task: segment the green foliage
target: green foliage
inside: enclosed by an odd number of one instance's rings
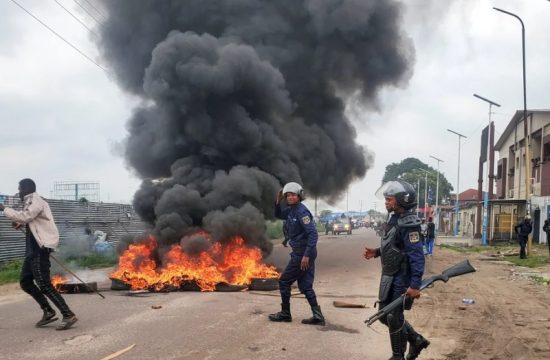
[[[516,256],[506,256],[506,260],[512,262],[514,265],[519,266],[527,267],[531,268],[535,268],[547,265],[549,264],[549,260],[547,256],[541,256],[533,255],[529,256],[525,259],[520,259],[519,256],[515,255]]]
[[[14,260],[16,261],[11,261],[0,265],[0,285],[19,281],[20,272],[22,267],[22,260]]]
[[[319,222],[315,222],[315,224],[317,232],[323,232],[323,233],[325,232],[325,228],[324,224]]]
[[[328,215],[332,214],[332,210],[323,210],[319,212],[321,213],[320,214],[319,217],[322,218]]]
[[[84,256],[76,257],[70,257],[66,259],[67,264],[71,267],[84,268],[94,269],[115,266],[118,262],[118,257],[113,253],[108,254],[92,254]]]
[[[550,279],[542,276],[536,275],[530,277],[535,281],[535,283],[542,285],[550,286]]]
[[[426,178],[426,172],[421,170],[428,170],[427,179],[427,186],[432,189],[432,193],[434,197],[436,196],[437,184],[437,170],[431,167],[419,160],[411,157],[403,160],[399,163],[393,163],[387,166],[383,179],[383,182],[393,181],[400,179],[408,182],[416,188],[419,182],[421,188],[417,190],[418,203],[419,207],[424,207],[425,188]],[[439,173],[439,204],[441,204],[443,199],[450,198],[450,192],[454,189],[442,173]],[[435,202],[435,197],[430,204],[432,206]]]
[[[284,236],[282,228],[283,224],[282,220],[278,220],[274,221],[268,221],[266,224],[267,229],[266,230],[266,234],[267,238],[271,240],[278,239],[283,239]],[[324,224],[315,222],[315,224],[318,232],[325,232],[324,225]]]
[[[283,237],[283,223],[280,219],[276,221],[268,221],[266,224],[266,228],[267,226],[266,232],[267,238],[272,240],[275,239],[282,239]]]

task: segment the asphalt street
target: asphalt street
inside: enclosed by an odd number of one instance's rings
[[[44,328],[35,328],[34,324],[42,314],[29,296],[21,292],[0,297],[0,359],[77,359],[81,360],[100,359],[134,344],[133,348],[116,359],[359,359],[385,359],[390,356],[389,341],[386,330],[380,323],[369,330],[362,321],[374,312],[373,304],[376,299],[381,265],[378,260],[364,261],[362,254],[365,245],[375,246],[380,243],[373,230],[359,229],[351,235],[319,235],[317,270],[314,288],[327,321],[324,327],[303,325],[299,320],[311,316],[309,307],[302,295],[293,296],[291,304],[294,321],[290,323],[273,323],[268,320],[268,314],[279,310],[280,302],[277,292],[242,292],[208,293],[192,292],[148,293],[130,297],[126,291],[104,291],[105,301],[96,295],[81,294],[64,296],[79,318],[74,328],[64,331],[55,331],[55,322]],[[265,261],[282,268],[286,264],[289,249],[276,244],[273,254]],[[367,305],[367,309],[337,308],[332,305],[335,300]]]

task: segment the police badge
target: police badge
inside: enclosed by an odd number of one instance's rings
[[[419,232],[415,231],[416,232],[410,232],[409,235],[409,239],[410,243],[417,243],[420,239]]]
[[[302,220],[303,224],[307,225],[308,224],[312,221],[311,220],[309,216],[306,216],[302,218]]]

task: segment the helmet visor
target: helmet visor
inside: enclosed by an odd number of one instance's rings
[[[407,192],[407,191],[404,186],[400,182],[396,181],[390,181],[385,183],[375,192],[375,196],[380,199],[384,199],[386,197],[392,196],[396,196],[396,194],[401,193]]]

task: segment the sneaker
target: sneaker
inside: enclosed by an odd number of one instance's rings
[[[53,309],[48,309],[50,310],[44,310],[44,312],[42,318],[34,325],[37,327],[41,327],[57,320],[56,313]]]
[[[78,318],[74,315],[66,317],[65,318],[64,316],[61,322],[61,325],[56,328],[56,330],[64,330],[69,329],[72,325],[78,321]]]

